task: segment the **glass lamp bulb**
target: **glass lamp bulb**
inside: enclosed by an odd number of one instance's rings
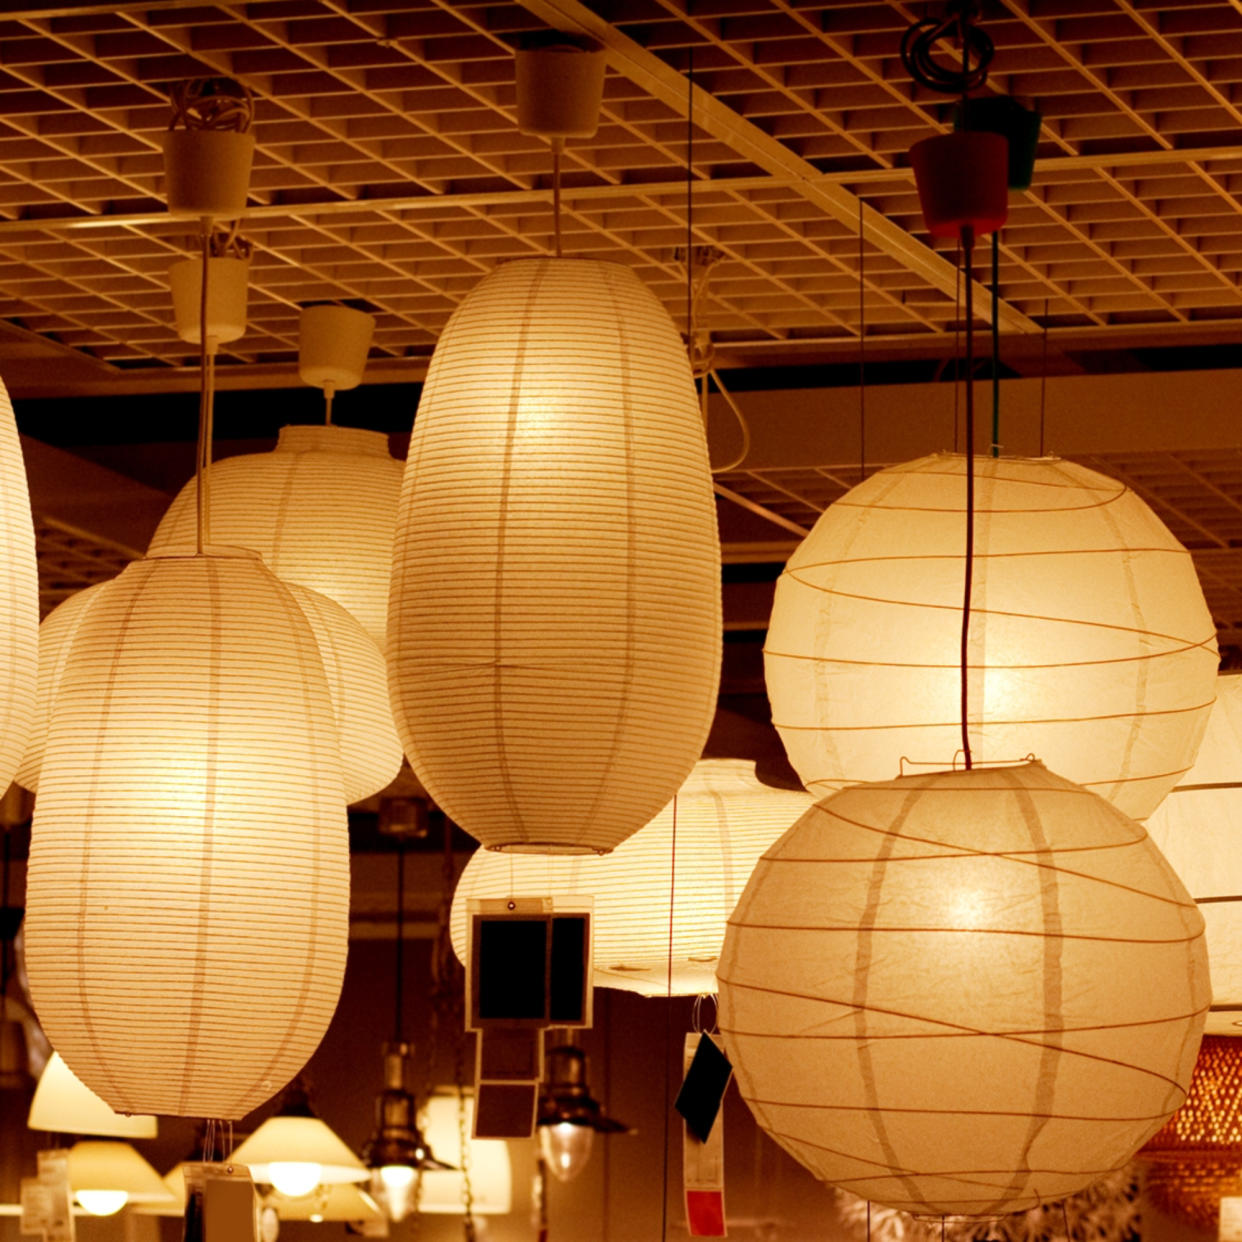
[[[563,1122],[539,1127],[540,1149],[550,1171],[558,1180],[568,1182],[579,1174],[589,1158],[594,1140],[594,1130],[589,1126]]]
[[[383,1205],[390,1220],[400,1222],[413,1210],[416,1172],[412,1166],[401,1164],[389,1164],[372,1171],[372,1193]]]
[[[271,1183],[278,1192],[289,1198],[301,1198],[311,1193],[319,1183],[322,1175],[322,1167],[319,1163],[278,1161],[269,1163],[268,1174]]]
[[[84,1211],[93,1216],[109,1216],[118,1213],[128,1200],[128,1193],[123,1190],[108,1190],[80,1190],[75,1193],[75,1198]]]

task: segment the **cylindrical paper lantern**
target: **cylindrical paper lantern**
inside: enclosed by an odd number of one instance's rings
[[[292,582],[286,584],[311,625],[323,663],[339,735],[344,795],[349,804],[365,799],[390,784],[401,767],[402,754],[388,701],[386,665],[379,647],[350,613],[328,597]],[[39,629],[39,669],[37,707],[33,734],[15,778],[24,787],[36,792],[47,738],[49,715],[63,677],[66,661],[79,625],[107,583],[90,586],[63,601],[43,621]]]
[[[649,995],[694,995],[716,991],[715,970],[728,919],[759,857],[813,802],[807,793],[768,787],[756,779],[753,762],[717,759],[700,761],[675,798],[645,826],[604,857],[505,856],[491,851],[478,851],[465,866],[454,895],[451,927],[454,951],[465,960],[469,900],[550,895],[558,899],[594,898],[592,932],[595,985]],[[669,987],[670,901],[673,907],[671,992]]]
[[[38,591],[33,523],[21,448],[8,391],[0,380],[0,620],[5,638],[0,653],[0,791],[13,780],[34,723],[38,669],[37,635],[39,620]]]
[[[1242,674],[1224,674],[1217,678],[1217,696],[1194,766],[1147,820],[1148,831],[1197,902],[1206,921],[1206,939],[1211,970],[1213,1001],[1205,1029],[1211,1034],[1234,1035],[1242,1034]]]
[[[720,650],[719,547],[704,435],[684,346],[666,312],[630,269],[590,260],[534,259],[506,263],[484,279],[453,315],[433,356],[414,427],[399,511],[390,617],[390,681],[399,735],[419,779],[455,822],[491,848],[576,852],[607,851],[646,822],[671,798],[701,752],[714,709]]]
[[[1142,827],[1102,799],[1032,763],[1017,767],[934,773],[851,787],[816,805],[763,856],[732,918],[720,962],[720,1026],[741,1092],[762,1128],[818,1177],[879,1203],[918,1213],[988,1216],[1062,1198],[1124,1164],[1184,1099],[1210,995],[1201,915]]]
[[[283,427],[275,451],[224,458],[211,466],[209,482],[212,543],[252,548],[279,577],[311,588],[335,600],[353,614],[377,642],[384,648],[393,533],[402,474],[402,464],[390,456],[386,434],[332,425]],[[196,524],[196,484],[192,479],[181,491],[162,520],[150,544],[150,553],[163,553],[194,543]]]
[[[234,551],[200,556],[154,557],[133,563],[103,588],[76,632],[51,712],[33,825],[27,888],[26,947],[32,997],[45,1031],[74,1073],[117,1111],[237,1119],[272,1095],[303,1066],[325,1031],[339,993],[347,945],[349,858],[336,726],[315,635],[290,591],[251,554]]]
[[[1035,753],[1049,768],[1109,799],[1129,815],[1145,818],[1192,763],[1215,692],[1216,634],[1188,553],[1141,499],[1122,484],[1068,461],[976,458],[975,552],[969,651],[970,740],[976,762],[1011,762]],[[965,532],[965,457],[940,454],[879,471],[828,508],[791,558],[778,583],[764,655],[773,716],[791,762],[808,789],[820,795],[854,782],[885,779],[898,773],[902,758],[948,767],[960,745],[960,640]]]

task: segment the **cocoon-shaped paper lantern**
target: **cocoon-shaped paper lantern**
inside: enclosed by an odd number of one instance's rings
[[[1206,940],[1211,970],[1213,1001],[1205,1029],[1213,1035],[1238,1035],[1242,1026],[1242,674],[1224,674],[1217,678],[1217,697],[1194,765],[1147,821],[1148,832],[1198,903],[1206,922]]]
[[[715,970],[728,919],[759,857],[813,802],[805,792],[771,788],[757,780],[752,762],[714,758],[700,761],[675,798],[645,826],[604,857],[507,856],[479,850],[466,864],[454,895],[451,920],[452,945],[460,960],[465,961],[469,900],[548,895],[558,899],[593,898],[593,972],[595,985],[649,995],[695,995],[716,991]],[[671,991],[669,978],[670,928],[672,940]]]
[[[330,425],[326,426],[285,426],[273,452],[228,457],[214,463],[209,471],[210,516],[212,543],[250,548],[281,578],[327,595],[352,613],[383,650],[386,641],[387,603],[397,502],[403,465],[390,456],[385,433]],[[195,542],[197,484],[191,479],[181,491],[158,526],[148,551],[165,554]]]
[[[348,611],[326,596],[291,582],[286,584],[310,624],[323,663],[339,737],[344,797],[349,804],[365,799],[389,785],[401,767],[402,755],[388,702],[386,665],[380,648]],[[64,600],[44,619],[39,629],[39,666],[37,708],[32,736],[15,778],[25,787],[37,792],[50,715],[77,630],[107,582],[88,587]],[[190,548],[181,548],[180,553],[190,555]]]
[[[1210,997],[1202,916],[1142,827],[1102,799],[1032,763],[1017,767],[934,773],[851,787],[817,804],[762,857],[732,917],[719,968],[720,1026],[742,1095],[762,1128],[818,1177],[879,1203],[917,1213],[988,1216],[1062,1198],[1124,1164],[1184,1099]]]
[[[431,795],[461,827],[491,848],[575,852],[606,851],[647,822],[671,798],[699,755],[714,712],[720,649],[719,546],[704,435],[684,346],[667,313],[630,270],[605,262],[548,258],[508,262],[486,277],[454,313],[433,355],[412,435],[398,517],[390,616],[390,682],[398,732],[414,770]]]
[[[1053,770],[1107,798],[1129,815],[1144,818],[1192,764],[1213,698],[1217,662],[1215,632],[1189,554],[1141,499],[1122,484],[1073,463],[1051,459],[976,459],[976,519],[969,659],[970,741],[976,762],[1011,762],[1034,752]],[[937,454],[877,472],[828,508],[793,555],[778,583],[765,650],[766,676],[773,717],[793,766],[808,789],[820,795],[850,783],[885,779],[898,771],[901,758],[947,767],[960,745],[960,640],[965,530],[965,457]]]
[[[5,637],[0,655],[0,791],[14,779],[33,726],[36,704],[39,610],[34,531],[22,452],[7,388],[0,381],[0,623]]]
[[[250,553],[218,550],[202,556],[154,557],[133,563],[102,589],[77,628],[51,711],[32,832],[27,890],[26,949],[32,995],[42,1026],[75,1075],[117,1111],[238,1119],[273,1094],[303,1066],[325,1031],[338,998],[348,941],[349,856],[337,734],[323,666],[310,626],[290,591]]]

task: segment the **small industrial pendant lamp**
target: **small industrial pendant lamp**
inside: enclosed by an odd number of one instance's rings
[[[535,852],[606,853],[649,820],[672,796],[699,754],[714,711],[720,648],[719,548],[705,438],[685,347],[667,312],[630,268],[594,259],[561,258],[558,215],[557,256],[507,262],[487,276],[456,310],[435,349],[415,421],[398,515],[390,612],[390,682],[399,735],[417,776],[452,819],[489,848]],[[520,111],[559,148],[559,136],[583,129],[524,104]]]
[[[549,1172],[560,1181],[571,1181],[580,1174],[590,1156],[596,1134],[628,1133],[628,1126],[604,1114],[600,1104],[591,1094],[586,1080],[587,1064],[585,1051],[573,1045],[563,1044],[548,1049],[545,1060],[545,1072],[540,1092],[537,1121],[540,1153]]]

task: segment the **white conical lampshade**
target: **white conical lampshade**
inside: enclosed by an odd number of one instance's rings
[[[703,428],[684,347],[666,312],[630,269],[604,262],[547,258],[507,262],[485,278],[454,313],[435,350],[415,421],[399,511],[390,617],[389,675],[399,736],[421,782],[455,822],[490,848],[572,852],[606,851],[647,822],[670,799],[700,753],[714,711],[720,651],[719,546]]]
[[[1238,1035],[1242,1026],[1242,674],[1231,673],[1218,676],[1216,700],[1195,764],[1146,822],[1149,833],[1199,904],[1205,920],[1213,1000],[1206,1027],[1208,1034]]]
[[[281,1221],[341,1222],[379,1222],[384,1220],[384,1214],[375,1199],[363,1188],[355,1183],[337,1183],[324,1185],[311,1195],[293,1199],[274,1193],[264,1199],[265,1206],[273,1207]]]
[[[349,876],[348,843],[336,725],[315,637],[291,592],[252,554],[234,550],[187,557],[154,557],[133,563],[103,589],[78,629],[52,710],[32,831],[27,891],[26,944],[32,997],[47,1035],[80,1079],[116,1110],[237,1119],[269,1097],[303,1067],[328,1025],[339,993],[347,945]]]
[[[0,657],[0,791],[11,783],[27,745],[34,721],[38,670],[38,589],[33,524],[22,452],[8,392],[0,380],[0,623],[5,637]]]
[[[719,969],[721,1033],[742,1095],[762,1128],[818,1177],[881,1204],[926,1215],[992,1216],[1062,1198],[1123,1165],[1184,1100],[1210,996],[1202,916],[1140,824],[1097,796],[1029,762],[1017,767],[934,773],[851,787],[814,806],[763,856],[731,918]]]
[[[58,1052],[53,1052],[41,1075],[32,1100],[27,1122],[29,1129],[65,1134],[81,1134],[119,1138],[153,1139],[157,1134],[157,1119],[150,1115],[122,1115],[113,1110],[74,1075]]]
[[[128,1204],[162,1204],[172,1200],[172,1196],[155,1169],[127,1142],[86,1140],[75,1144],[68,1152],[68,1166],[70,1187],[76,1200],[91,1214],[109,1215]]]
[[[280,1166],[298,1165],[317,1168],[318,1174],[306,1191],[317,1185],[361,1182],[369,1179],[369,1171],[343,1141],[318,1117],[303,1115],[276,1115],[268,1119],[232,1153],[234,1161],[247,1166],[256,1182],[280,1186]]]
[[[403,465],[389,454],[386,434],[330,425],[283,427],[274,452],[227,457],[211,465],[209,483],[212,541],[255,549],[278,576],[328,595],[351,613],[384,649],[393,533]],[[195,542],[197,485],[191,479],[174,500],[151,541],[149,552],[160,553]]]
[[[465,1096],[463,1122],[457,1091],[448,1088],[435,1092],[427,1102],[423,1132],[429,1148],[439,1160],[454,1166],[453,1170],[427,1170],[420,1174],[419,1212],[430,1214],[464,1214],[464,1176],[461,1170],[468,1160],[473,1210],[477,1215],[506,1215],[512,1210],[512,1170],[508,1144],[501,1140],[468,1138],[464,1154],[460,1134],[472,1134],[474,1101],[472,1092]]]
[[[713,759],[700,761],[675,798],[645,826],[604,857],[511,856],[480,850],[470,858],[457,884],[452,907],[452,940],[457,956],[465,961],[469,901],[473,899],[551,896],[571,906],[576,896],[593,898],[592,941],[595,985],[653,995],[696,995],[716,991],[715,971],[728,919],[758,859],[767,848],[813,804],[806,792],[770,788],[757,779],[752,761]],[[672,938],[672,981],[669,987],[670,931]]]
[[[1143,501],[1122,484],[1071,462],[1050,459],[975,458],[977,496],[970,640],[970,738],[976,762],[1011,762],[1033,753],[1060,774],[1101,794],[1138,819],[1147,816],[1193,761],[1214,695],[1217,637],[1189,554]],[[766,677],[773,718],[793,766],[807,788],[818,796],[853,782],[888,779],[905,760],[947,766],[960,745],[960,640],[964,553],[966,457],[941,453],[877,472],[828,508],[790,559],[778,583],[765,649]]]

